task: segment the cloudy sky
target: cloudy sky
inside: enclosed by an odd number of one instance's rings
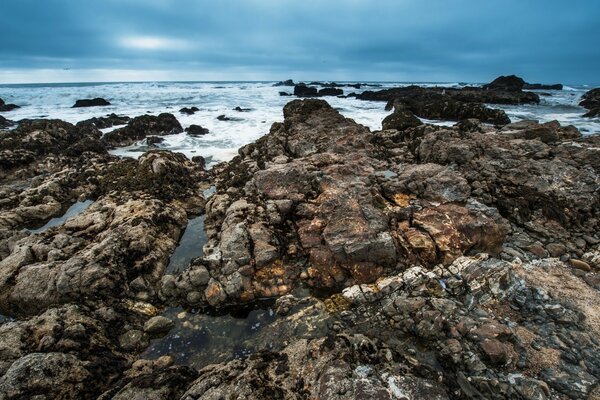
[[[530,82],[585,84],[600,84],[600,52],[598,26],[600,18],[600,1],[596,0],[376,0],[100,0],[0,0],[0,83],[32,82],[151,80],[276,80],[290,77],[299,80],[461,81],[485,82],[500,74],[517,73]]]

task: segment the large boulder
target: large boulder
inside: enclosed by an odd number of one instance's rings
[[[514,75],[508,76],[501,76],[497,78],[488,84],[483,86],[485,90],[514,91],[521,91],[526,83],[523,79]]]
[[[81,99],[76,101],[72,108],[88,107],[103,106],[107,106],[112,104],[106,100],[102,98],[95,98],[93,99]]]
[[[294,86],[294,95],[300,97],[314,97],[318,96],[318,92],[317,88],[311,86],[307,86],[304,84],[299,84]]]
[[[340,96],[344,93],[342,89],[337,88],[333,87],[327,87],[320,89],[318,92],[318,96]]]
[[[114,146],[126,146],[134,143],[149,136],[160,136],[177,134],[183,132],[183,128],[173,114],[163,113],[157,116],[145,115],[133,118],[126,127],[120,128],[110,132],[104,135],[103,140],[108,144]]]
[[[195,136],[200,136],[205,135],[209,133],[209,129],[203,127],[199,125],[192,124],[187,128],[184,130],[186,131],[188,135]]]

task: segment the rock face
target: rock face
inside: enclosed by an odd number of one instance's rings
[[[106,100],[102,98],[96,98],[92,99],[85,99],[77,100],[73,106],[71,107],[74,108],[85,107],[106,106],[111,105],[111,103]]]
[[[157,116],[145,115],[133,118],[126,127],[120,128],[105,134],[102,140],[110,146],[125,146],[130,145],[148,136],[159,136],[176,134],[183,132],[183,129],[173,114],[163,113]]]
[[[583,116],[585,117],[596,117],[600,116],[600,88],[596,88],[589,91],[584,94],[581,101],[579,105],[588,109],[590,111]]]
[[[576,129],[553,122],[520,121],[498,128],[469,117],[450,127],[420,123],[408,101],[392,101],[395,112],[384,120],[384,130],[373,132],[340,114],[322,99],[293,100],[283,108],[284,119],[259,140],[240,149],[238,157],[205,172],[201,161],[165,151],[149,151],[136,160],[111,157],[102,145],[95,121],[75,126],[56,120],[23,121],[0,140],[0,313],[14,318],[0,323],[0,392],[5,398],[192,399],[240,398],[257,399],[597,399],[600,380],[600,235],[600,160],[598,136],[582,137]],[[194,341],[187,342],[185,314],[238,313],[272,299],[269,330],[255,332],[264,319],[252,324],[250,337],[236,344],[235,355],[221,349],[200,367],[169,353],[149,360],[141,352],[164,337],[182,338],[195,353]],[[202,214],[207,240],[202,256],[192,260],[182,273],[163,274],[190,218]],[[24,230],[61,214],[70,203],[93,198],[91,205],[62,224],[37,233]],[[127,128],[135,137],[170,128],[142,119],[130,121]],[[444,101],[475,105],[443,93],[429,92],[424,98],[443,96]],[[245,346],[252,341],[261,350],[249,355]],[[216,190],[207,200],[202,194],[210,185]],[[159,315],[165,307],[177,307],[174,314]]]

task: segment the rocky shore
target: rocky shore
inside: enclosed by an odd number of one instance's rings
[[[115,115],[74,125],[58,120],[24,120],[0,125],[0,315],[0,399],[408,399],[600,399],[600,136],[583,136],[572,126],[532,121],[511,122],[504,112],[483,104],[537,103],[537,95],[511,86],[514,79],[507,77],[484,88],[449,89],[412,87],[363,92],[356,98],[385,101],[391,113],[380,131],[372,131],[339,113],[322,99],[294,99],[283,108],[284,119],[259,140],[240,149],[236,158],[205,171],[203,159],[190,160],[180,154],[152,149],[137,160],[114,157],[106,149],[183,131],[175,116],[167,114],[129,119]],[[252,338],[259,350],[240,354],[216,354],[213,361],[199,365],[179,361],[176,354],[146,357],[148,347],[179,327],[170,315],[223,315],[266,305],[272,310],[270,330]],[[207,241],[201,254],[179,273],[165,272],[190,219],[202,215]],[[33,232],[80,200],[94,201],[86,208],[60,225]],[[458,121],[450,127],[427,124],[416,117]],[[99,128],[128,124],[102,136]],[[203,351],[185,347],[190,354]]]

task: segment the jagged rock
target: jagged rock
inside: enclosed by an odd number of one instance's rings
[[[103,106],[107,106],[112,104],[106,100],[102,98],[95,98],[93,99],[81,99],[76,101],[72,108],[88,107]]]
[[[105,134],[102,140],[112,146],[126,146],[134,143],[149,136],[159,136],[176,134],[183,132],[183,129],[173,114],[163,113],[157,116],[145,115],[133,118],[126,127],[120,128]]]

